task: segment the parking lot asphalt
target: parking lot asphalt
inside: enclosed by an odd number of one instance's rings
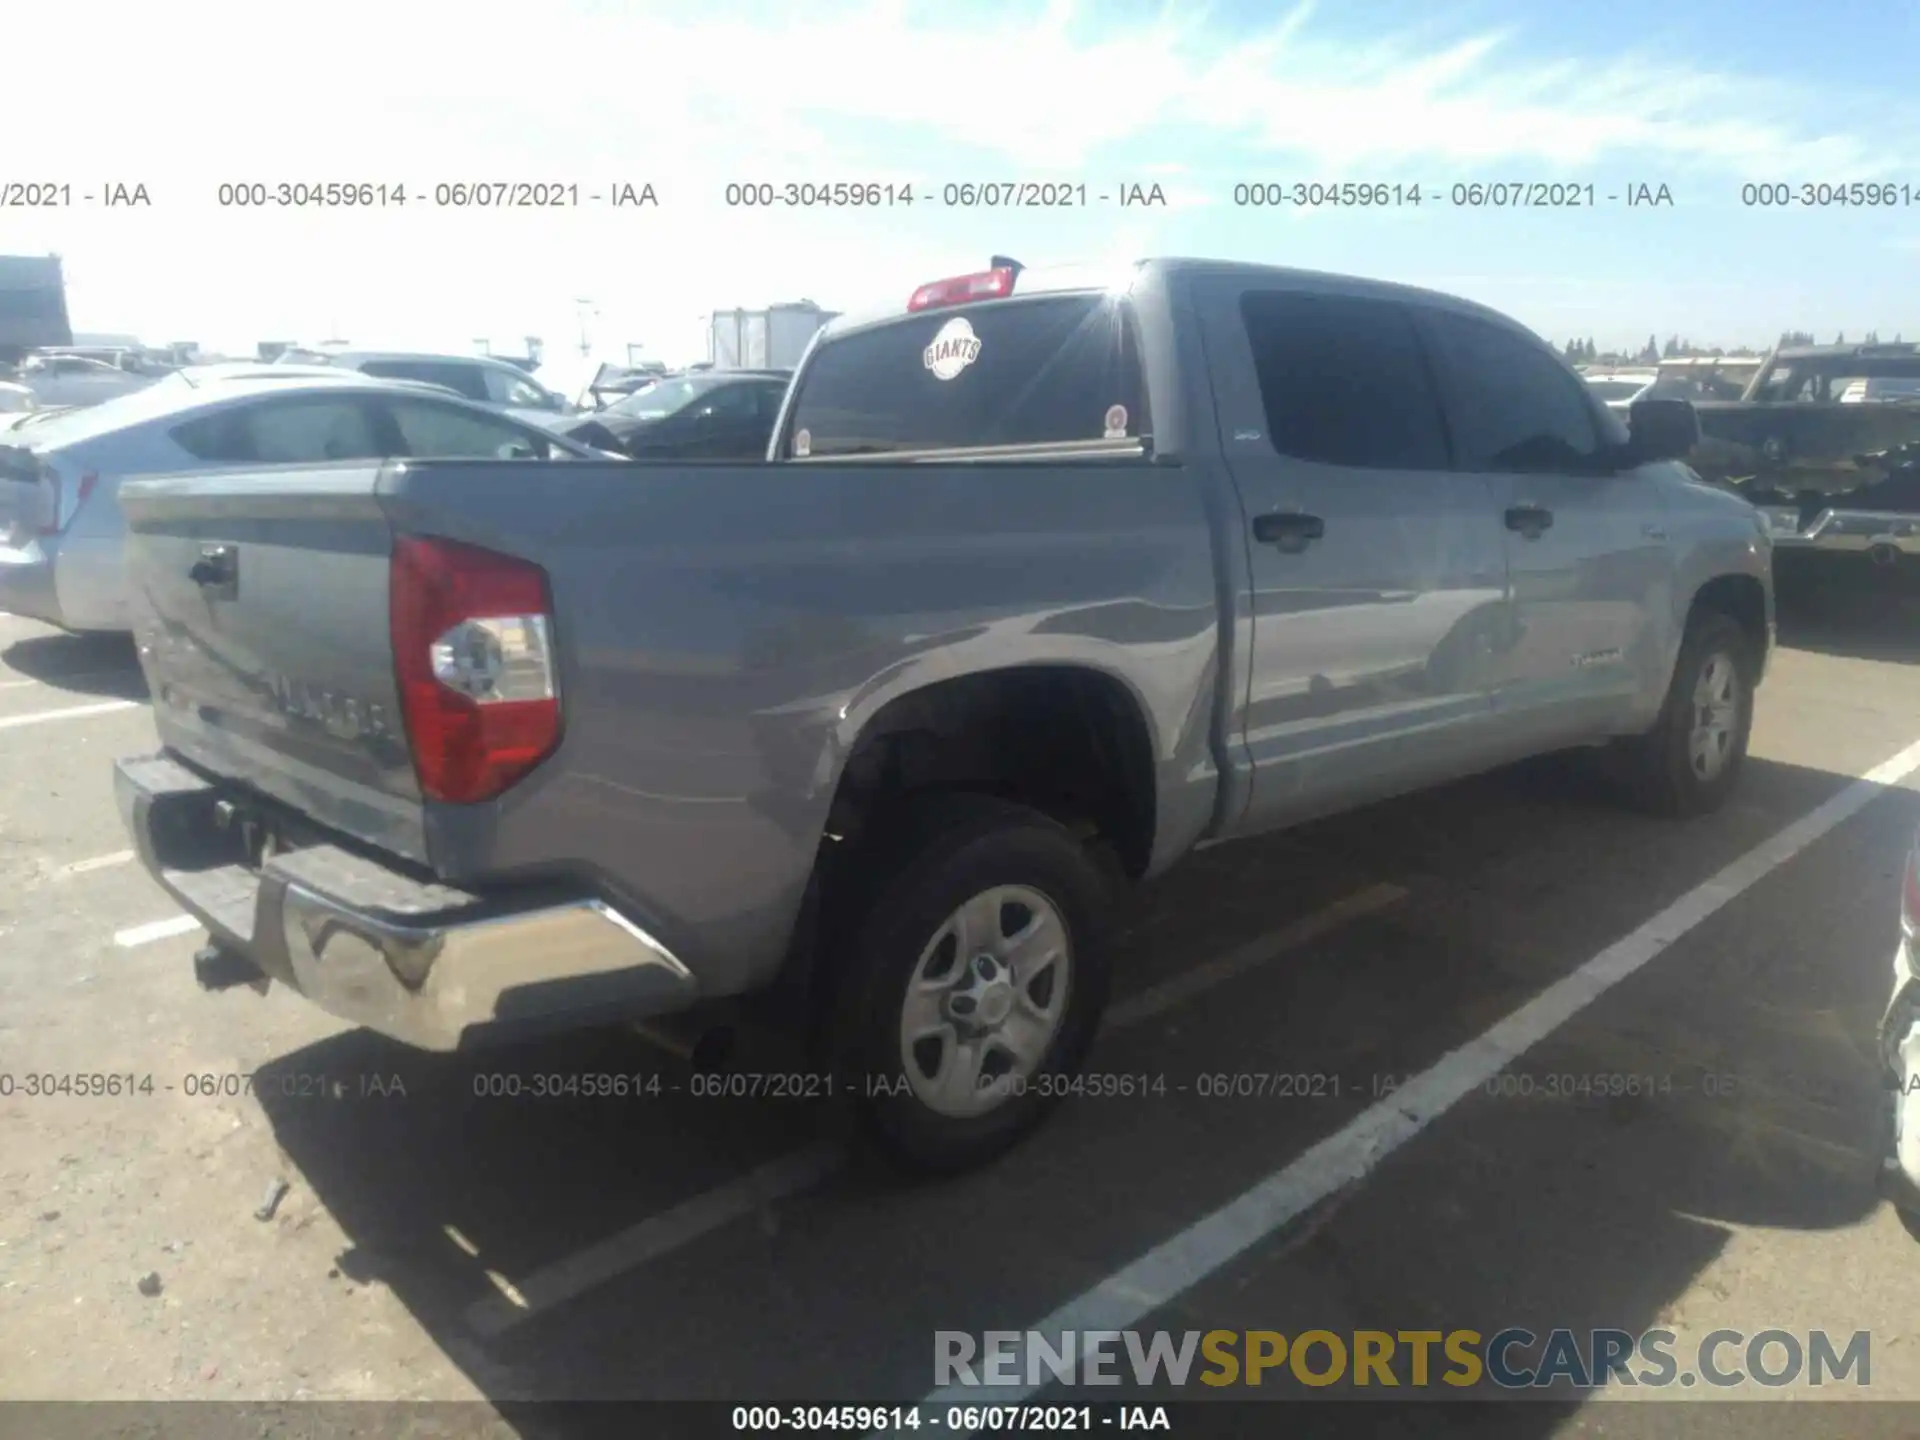
[[[1035,1140],[986,1172],[909,1187],[848,1152],[821,1106],[691,1094],[691,1077],[639,1040],[609,1034],[465,1057],[424,1057],[329,1020],[290,994],[198,993],[187,963],[200,938],[133,862],[110,793],[109,759],[155,744],[131,650],[0,616],[0,1072],[151,1076],[131,1095],[0,1096],[0,1397],[19,1399],[593,1399],[913,1401],[935,1391],[934,1333],[1073,1323],[1174,1330],[1673,1330],[1679,1353],[1717,1329],[1872,1332],[1870,1399],[1920,1400],[1920,1319],[1911,1302],[1916,1243],[1875,1195],[1880,1111],[1873,1028],[1886,998],[1902,857],[1920,819],[1920,627],[1862,616],[1786,632],[1759,704],[1749,774],[1724,813],[1679,825],[1621,810],[1579,764],[1551,759],[1265,839],[1203,852],[1130,902],[1115,1004],[1091,1066],[1120,1092],[1074,1099]],[[1514,1408],[1516,1434],[1634,1433],[1629,1412],[1601,1402]],[[1687,1432],[1805,1433],[1808,1406],[1697,1406]],[[620,1073],[660,1088],[642,1099],[535,1098],[538,1076]],[[1622,1399],[1775,1401],[1786,1391],[1753,1386],[1623,1391]],[[1254,1397],[1330,1396],[1273,1377]]]

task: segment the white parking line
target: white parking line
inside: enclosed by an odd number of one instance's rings
[[[115,852],[72,863],[64,867],[57,873],[64,876],[83,874],[132,862],[136,858],[134,850],[129,849]]]
[[[1405,899],[1408,892],[1395,884],[1374,885],[1208,962],[1190,968],[1157,985],[1130,996],[1109,1008],[1102,1033],[1118,1030],[1157,1015],[1288,950],[1294,949],[1361,917]]]
[[[202,928],[201,922],[189,915],[184,914],[118,931],[113,937],[114,945],[123,948],[133,948],[167,938],[184,934]]]
[[[819,1143],[758,1168],[516,1282],[494,1281],[504,1292],[477,1303],[467,1310],[467,1324],[482,1335],[493,1336],[525,1319],[597,1287],[617,1275],[666,1254],[735,1219],[754,1213],[775,1199],[814,1186],[840,1169],[846,1156],[837,1145]]]
[[[0,717],[0,730],[70,719],[74,719],[137,708],[141,702],[126,700],[115,700],[48,711],[33,712],[22,715]]]
[[[822,1183],[843,1168],[848,1156],[842,1147],[830,1143],[807,1146],[646,1219],[596,1245],[540,1269],[516,1282],[488,1272],[498,1294],[474,1303],[466,1313],[466,1324],[482,1336],[492,1337],[687,1244],[733,1220]],[[1342,925],[1405,898],[1402,887],[1382,884],[1367,888],[1241,946],[1162,985],[1141,992],[1110,1009],[1101,1034],[1116,1032],[1159,1014],[1177,1003],[1301,946]]]
[[[29,885],[51,884],[128,863],[136,858],[134,850],[123,850],[47,869]]]
[[[0,689],[13,689],[40,686],[50,688],[62,688],[64,683],[100,678],[121,673],[121,671],[100,669],[68,672],[62,672],[46,678],[29,678],[0,681]]]
[[[1470,1042],[1449,1054],[1291,1163],[1031,1326],[1037,1332],[1124,1330],[1135,1325],[1319,1203],[1363,1179],[1392,1153],[1599,997],[1880,795],[1920,769],[1920,742],[1914,743],[1704,882]],[[1042,1387],[1020,1384],[1009,1386],[957,1386],[928,1395],[925,1405],[1020,1403]]]

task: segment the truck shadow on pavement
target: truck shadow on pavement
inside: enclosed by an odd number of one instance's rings
[[[1032,1142],[988,1170],[936,1185],[907,1185],[857,1159],[788,1194],[741,1195],[740,1176],[838,1134],[821,1105],[695,1097],[688,1074],[639,1041],[608,1034],[455,1057],[425,1056],[353,1031],[263,1066],[255,1082],[280,1145],[352,1243],[336,1264],[350,1278],[386,1285],[490,1398],[912,1401],[933,1389],[934,1332],[1029,1325],[1274,1172],[1368,1107],[1391,1081],[1423,1070],[1849,783],[1847,776],[1755,759],[1737,805],[1688,827],[1622,812],[1578,765],[1546,761],[1196,857],[1148,891],[1121,950],[1117,1003],[1202,961],[1270,939],[1369,885],[1397,885],[1404,895],[1099,1042],[1092,1069],[1164,1080],[1161,1092],[1072,1101]],[[1626,1328],[1690,1322],[1674,1309],[1750,1225],[1816,1233],[1856,1225],[1874,1213],[1879,1084],[1873,1045],[1915,796],[1897,789],[1791,863],[1805,873],[1764,881],[1583,1011],[1483,1093],[1473,1094],[1354,1186],[1192,1286],[1140,1326],[1186,1330]],[[1202,1095],[1209,1075],[1331,1076],[1317,1098]],[[535,1093],[597,1075],[657,1079],[660,1093],[607,1099]],[[1526,1405],[1502,1415],[1499,1433],[1548,1435],[1567,1419],[1561,1405]],[[1635,1094],[1590,1093],[1553,1077],[1644,1076]],[[327,1076],[338,1096],[303,1099],[302,1076]],[[1314,1425],[1363,1419],[1356,1407],[1319,1407]],[[1268,1386],[1243,1398],[1341,1394]],[[1731,1324],[1796,1323],[1733,1308]],[[1661,1433],[1613,1411],[1618,1433]],[[1377,1410],[1367,1431],[1398,1433]]]
[[[147,700],[149,692],[131,636],[115,634],[91,634],[83,635],[42,635],[19,640],[0,651],[0,663],[23,677],[72,694],[135,700]]]

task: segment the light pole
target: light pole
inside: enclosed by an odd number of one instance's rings
[[[577,298],[575,302],[580,331],[580,352],[583,358],[591,354],[592,346],[588,324],[589,318],[598,319],[600,313],[594,301],[588,298]]]

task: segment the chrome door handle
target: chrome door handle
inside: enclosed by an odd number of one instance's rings
[[[1259,515],[1253,519],[1252,527],[1255,538],[1261,543],[1274,545],[1285,553],[1301,553],[1310,542],[1323,538],[1326,525],[1321,517],[1302,513],[1279,512]]]
[[[1523,502],[1506,510],[1505,515],[1506,528],[1522,534],[1528,540],[1537,540],[1553,523],[1553,512],[1530,502]]]

